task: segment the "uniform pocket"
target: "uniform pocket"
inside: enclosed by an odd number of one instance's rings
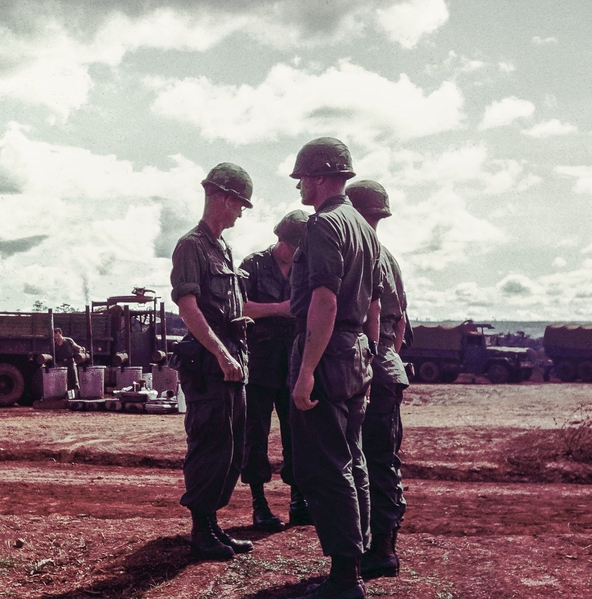
[[[226,300],[231,296],[234,284],[234,278],[236,274],[225,262],[215,257],[210,257],[209,263],[210,279],[210,290],[212,294],[221,299]]]
[[[258,297],[271,298],[277,302],[283,301],[282,292],[283,290],[281,285],[274,279],[266,277],[260,277],[257,282],[257,289]]]
[[[359,336],[354,333],[342,333],[333,335],[315,371],[315,382],[323,391],[329,399],[340,400],[345,400],[363,392],[369,382],[371,374],[367,359],[364,355]]]

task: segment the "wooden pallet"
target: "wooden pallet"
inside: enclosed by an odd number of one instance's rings
[[[78,399],[77,399],[67,401],[68,409],[75,411],[105,411],[105,400],[103,399],[84,400]]]

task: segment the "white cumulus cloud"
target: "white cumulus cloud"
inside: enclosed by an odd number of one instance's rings
[[[532,102],[512,96],[501,100],[492,102],[486,109],[483,119],[479,126],[479,130],[483,130],[508,126],[518,119],[528,119],[534,114],[535,106]]]
[[[506,241],[506,236],[501,230],[484,219],[470,213],[462,196],[449,189],[442,189],[433,193],[425,200],[414,204],[406,203],[397,207],[397,219],[386,219],[380,226],[380,236],[386,246],[399,256],[416,271],[442,270],[451,264],[465,263],[473,254],[487,252]]]
[[[397,31],[390,36],[405,46],[414,45],[422,36],[440,26],[447,15],[445,0],[413,0],[384,8],[385,2],[378,1],[362,5],[352,0],[328,0],[322,3],[310,0],[294,3],[290,0],[262,0],[247,3],[233,2],[223,3],[207,0],[194,4],[177,0],[145,3],[132,1],[123,4],[114,0],[97,3],[57,0],[45,3],[28,3],[6,0],[0,13],[0,62],[4,71],[0,83],[0,96],[8,96],[30,104],[46,107],[50,112],[49,122],[59,119],[64,123],[71,113],[87,103],[93,84],[89,68],[96,63],[116,68],[126,55],[142,48],[203,52],[238,33],[249,36],[264,45],[282,49],[318,46],[329,46],[339,40],[363,35],[365,25],[376,31],[372,24],[383,9],[386,15],[378,17],[379,23],[389,23]]]
[[[556,257],[553,261],[553,265],[555,268],[562,269],[567,265],[567,261],[564,258],[560,257]]]
[[[311,72],[283,64],[274,65],[260,86],[239,85],[217,85],[205,77],[166,81],[156,80],[147,81],[159,91],[152,108],[157,114],[189,122],[197,127],[206,139],[223,139],[236,144],[243,144],[277,139],[279,135],[295,136],[304,132],[316,135],[331,134],[369,144],[377,140],[410,139],[459,128],[463,120],[463,96],[455,84],[445,81],[438,89],[427,95],[404,74],[395,82],[347,61],[341,61],[337,67],[332,67],[321,73]]]
[[[388,8],[377,10],[378,26],[385,30],[391,39],[407,49],[413,48],[423,36],[440,28],[450,18],[445,0],[409,0],[400,3],[394,4]]]
[[[30,39],[22,38],[0,25],[0,61],[5,64],[3,75],[0,79],[0,96],[7,96],[29,104],[45,106],[63,121],[67,119],[71,111],[79,108],[86,102],[93,84],[84,57],[86,53],[84,45],[71,38],[57,25],[48,26],[43,35]]]
[[[526,171],[526,166],[523,162],[512,159],[492,159],[485,144],[474,144],[468,143],[463,146],[449,148],[438,154],[430,152],[421,153],[405,150],[393,151],[389,148],[382,147],[371,152],[356,162],[356,169],[382,181],[390,182],[393,187],[412,187],[430,183],[439,187],[471,189],[475,193],[484,193],[490,195],[497,195],[514,190],[522,191],[540,182],[540,177]]]
[[[577,132],[577,127],[569,123],[562,123],[557,119],[552,119],[552,120],[535,125],[530,129],[521,131],[522,133],[528,136],[539,139],[544,138],[561,135],[565,135]]]
[[[31,141],[19,127],[13,125],[0,140],[0,170],[12,174],[19,183],[17,192],[1,196],[3,212],[11,217],[4,219],[1,239],[5,254],[0,271],[3,282],[1,298],[9,310],[11,298],[18,298],[26,288],[29,294],[37,288],[49,305],[60,305],[66,297],[70,303],[81,306],[85,300],[85,288],[90,287],[94,299],[128,291],[132,285],[155,286],[167,296],[170,252],[176,239],[196,223],[199,216],[201,193],[199,183],[205,174],[203,169],[179,155],[172,157],[173,165],[168,172],[151,167],[135,170],[132,164],[112,156],[100,156],[83,149]],[[12,309],[26,307],[12,304]]]
[[[577,193],[592,193],[592,166],[559,166],[554,169],[558,173],[575,179],[573,190]]]
[[[472,281],[465,282],[446,288],[435,287],[429,277],[422,276],[408,280],[407,293],[414,314],[441,314],[443,318],[462,320],[466,318],[490,320],[492,314],[508,320],[536,320],[540,321],[575,320],[589,321],[590,303],[592,296],[592,260],[587,260],[578,268],[570,271],[562,270],[553,274],[535,277],[518,274],[510,274],[503,277],[497,284],[489,286],[479,285]]]

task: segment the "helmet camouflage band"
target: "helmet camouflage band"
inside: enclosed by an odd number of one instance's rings
[[[253,190],[253,184],[250,176],[244,169],[235,164],[227,162],[223,162],[211,169],[206,178],[201,182],[204,188],[209,184],[219,188],[221,190],[233,195],[243,202],[251,209],[253,206],[250,200]]]
[[[346,145],[338,139],[329,137],[321,137],[310,142],[304,145],[297,156],[294,169],[290,177],[297,179],[306,176],[342,175],[344,178],[348,179],[355,176],[352,165],[351,155]]]
[[[345,190],[346,195],[348,196],[353,205],[362,215],[383,218],[393,215],[390,210],[388,194],[382,185],[374,181],[368,180],[362,180],[350,184]]]
[[[285,241],[288,245],[294,248],[298,247],[302,233],[310,216],[302,210],[294,210],[284,216],[274,229],[274,233],[281,241]]]

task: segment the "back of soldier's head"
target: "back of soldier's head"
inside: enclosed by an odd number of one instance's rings
[[[363,180],[352,183],[346,187],[345,192],[355,208],[365,217],[381,219],[391,216],[388,194],[382,185],[372,180]]]
[[[293,248],[297,248],[299,244],[300,238],[308,220],[309,216],[307,213],[302,210],[294,210],[283,217],[274,229],[274,233],[280,241],[283,241]]]

